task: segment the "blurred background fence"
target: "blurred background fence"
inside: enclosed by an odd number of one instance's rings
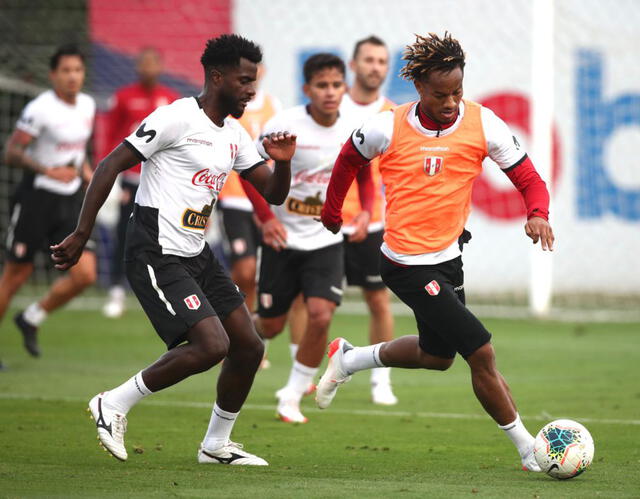
[[[551,263],[533,264],[531,245],[524,236],[524,205],[508,180],[489,160],[475,188],[473,200],[474,208],[468,227],[474,238],[465,250],[466,286],[470,304],[484,314],[528,314],[531,290],[542,289],[549,280],[551,295],[544,312],[558,318],[640,319],[640,158],[640,66],[635,48],[640,42],[640,2],[629,0],[598,1],[594,0],[458,0],[446,2],[427,0],[363,0],[311,2],[288,0],[34,0],[4,0],[0,6],[0,140],[4,143],[25,103],[47,86],[48,59],[57,45],[71,41],[81,44],[88,56],[88,78],[85,90],[95,97],[102,113],[114,89],[135,80],[134,57],[141,48],[154,46],[163,54],[165,69],[162,81],[185,95],[197,94],[203,81],[199,58],[206,40],[225,32],[237,32],[258,42],[264,49],[267,72],[262,86],[288,106],[301,102],[301,63],[312,52],[329,50],[349,59],[355,41],[375,33],[387,42],[391,53],[391,68],[383,93],[398,103],[416,98],[412,86],[398,77],[403,47],[414,40],[414,33],[451,31],[460,41],[467,54],[465,97],[488,105],[512,127],[546,176],[552,191],[551,219],[558,241]],[[531,118],[537,104],[551,102],[550,156],[536,157],[532,149]],[[4,242],[9,216],[8,196],[22,172],[0,164],[0,236]],[[552,29],[544,66],[534,61],[533,53],[543,42],[533,30],[535,9],[546,6],[551,9],[544,14]],[[43,257],[30,285],[23,294],[37,294],[54,274]],[[106,154],[101,116],[97,116],[94,161]],[[547,73],[552,82],[543,92],[533,86],[534,76]],[[108,245],[110,216],[104,216],[103,240]],[[91,296],[79,300],[78,306],[90,306]],[[361,308],[357,300],[346,307]]]

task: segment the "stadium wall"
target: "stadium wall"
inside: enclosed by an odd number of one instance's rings
[[[640,3],[618,0],[606,5],[596,0],[565,0],[555,3],[554,65],[555,77],[553,196],[551,219],[558,240],[553,257],[553,289],[558,294],[606,293],[617,294],[640,293],[640,266],[636,258],[640,247],[640,164],[636,152],[640,142],[640,70],[632,47],[640,43]],[[535,3],[528,0],[458,1],[408,0],[393,3],[381,0],[328,0],[315,8],[293,0],[235,0],[232,22],[236,31],[254,39],[264,47],[268,69],[264,86],[291,106],[301,100],[301,62],[309,53],[329,49],[348,59],[355,41],[375,33],[388,43],[392,56],[391,73],[384,92],[397,103],[416,98],[412,87],[398,78],[403,46],[412,42],[414,33],[451,31],[461,42],[467,54],[465,96],[489,106],[513,128],[527,149],[531,100],[532,9]],[[467,288],[472,294],[493,293],[524,294],[530,278],[530,242],[524,235],[522,202],[506,177],[489,160],[474,194],[474,210],[468,225],[474,238],[465,250]]]
[[[397,77],[404,45],[412,42],[414,33],[451,31],[462,43],[468,55],[465,82],[465,97],[484,103],[509,123],[529,150],[532,96],[532,10],[536,0],[459,0],[448,2],[429,0],[356,0],[315,3],[286,0],[110,0],[69,1],[62,3],[38,3],[28,17],[20,15],[19,1],[0,15],[7,28],[3,32],[4,57],[16,63],[4,65],[1,76],[46,85],[46,60],[56,45],[69,40],[72,33],[90,53],[88,89],[104,110],[114,89],[134,80],[134,55],[144,46],[158,46],[164,55],[166,70],[163,81],[187,95],[198,91],[203,81],[198,59],[206,39],[232,30],[258,41],[264,49],[267,70],[263,87],[290,106],[303,101],[301,63],[312,52],[330,49],[348,59],[355,41],[374,33],[387,41],[392,56],[391,71],[383,92],[398,103],[416,98],[412,86]],[[633,48],[640,42],[640,4],[633,0],[614,0],[605,4],[594,0],[563,0],[554,3],[554,132],[552,221],[558,239],[553,258],[553,289],[556,296],[604,295],[615,303],[635,296],[628,306],[637,307],[640,290],[640,267],[635,260],[640,246],[640,166],[635,152],[640,144],[640,71]],[[529,282],[537,277],[530,270],[531,245],[523,232],[523,207],[517,193],[496,166],[488,164],[474,192],[474,210],[468,226],[475,237],[464,251],[469,295],[510,302],[526,296]],[[7,87],[2,102],[2,138],[10,132],[29,92]],[[21,35],[29,19],[51,19],[34,38]],[[19,172],[2,167],[3,179],[14,181]],[[96,158],[104,155],[97,133]],[[86,19],[86,27],[78,19]]]

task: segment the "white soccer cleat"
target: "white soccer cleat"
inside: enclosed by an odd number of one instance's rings
[[[307,396],[313,394],[316,390],[316,383],[315,385],[312,381],[307,387],[304,393],[303,392],[303,396]],[[275,392],[275,396],[278,400],[286,396],[287,392],[287,387],[285,386]]]
[[[280,398],[277,409],[277,418],[286,423],[296,423],[303,424],[308,422],[308,418],[303,415],[300,410],[299,402],[294,399]]]
[[[128,456],[124,443],[124,437],[127,427],[127,419],[125,415],[105,407],[104,400],[104,396],[109,392],[103,392],[90,399],[88,410],[96,424],[98,436],[101,445],[115,457],[122,461],[126,461]]]
[[[327,368],[317,384],[316,397],[315,399],[318,407],[323,410],[330,405],[336,393],[339,386],[349,381],[352,373],[347,372],[344,367],[343,358],[345,352],[354,348],[353,346],[343,338],[338,338],[329,343],[328,354],[329,360]]]
[[[542,471],[535,458],[534,453],[533,446],[530,451],[525,454],[521,459],[522,465],[522,470],[525,471],[540,472]]]
[[[391,385],[388,383],[378,383],[372,385],[372,400],[374,404],[388,406],[395,405],[399,402],[397,398],[393,393]]]
[[[249,465],[258,466],[268,466],[268,462],[260,457],[249,453],[243,450],[243,445],[229,440],[227,444],[215,450],[205,449],[201,443],[197,457],[200,464],[205,464]]]

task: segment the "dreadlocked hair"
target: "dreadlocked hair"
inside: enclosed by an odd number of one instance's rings
[[[458,67],[463,71],[465,64],[465,55],[458,41],[452,37],[450,33],[446,32],[441,39],[436,33],[429,33],[428,38],[416,34],[416,42],[412,45],[407,45],[402,59],[408,61],[400,72],[400,76],[405,79],[413,81],[427,77],[432,71],[441,71],[448,72]]]

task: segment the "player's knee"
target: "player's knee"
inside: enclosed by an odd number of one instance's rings
[[[79,269],[73,275],[73,281],[77,288],[83,289],[92,285],[96,282],[97,278],[97,272],[94,266],[86,266],[85,268]]]
[[[195,349],[196,355],[194,359],[194,363],[197,371],[203,371],[207,370],[221,362],[226,357],[229,350],[229,339],[225,336],[221,335],[220,337],[213,338],[198,345]]]
[[[495,352],[490,342],[487,342],[465,358],[466,360],[473,372],[474,371],[495,371]]]
[[[331,308],[327,307],[315,306],[317,307],[311,306],[308,310],[308,321],[311,326],[315,328],[322,329],[328,329],[333,315]]]
[[[286,323],[286,315],[281,317],[271,318],[258,318],[257,325],[256,329],[262,338],[267,339],[271,339],[273,338],[283,331]]]

